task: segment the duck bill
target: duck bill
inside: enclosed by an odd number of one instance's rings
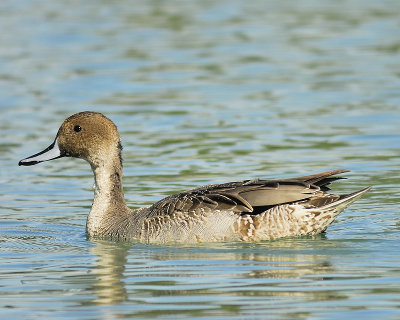
[[[55,140],[49,147],[42,151],[38,153],[24,159],[19,162],[19,166],[23,165],[24,166],[29,166],[37,164],[41,162],[52,160],[59,158],[64,156],[64,155],[60,150],[58,143],[58,139],[56,138]]]

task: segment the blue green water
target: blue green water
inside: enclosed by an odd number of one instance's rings
[[[0,3],[0,253],[0,317],[7,319],[121,319],[129,318],[308,319],[400,319],[400,212],[399,208],[400,104],[400,1],[260,1],[215,0],[211,1],[81,1],[17,0]],[[124,183],[127,200],[132,208],[149,204],[169,194],[204,184],[255,178],[282,178],[333,169],[351,169],[346,179],[332,185],[337,193],[346,193],[370,185],[374,186],[370,192],[341,214],[325,235],[254,243],[201,244],[194,246],[159,246],[86,240],[84,229],[93,194],[93,177],[87,162],[73,159],[62,159],[27,168],[17,166],[18,160],[44,149],[52,142],[59,126],[67,116],[82,110],[102,111],[118,125],[124,147]]]

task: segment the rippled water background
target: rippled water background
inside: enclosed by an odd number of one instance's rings
[[[339,1],[222,1],[84,1],[17,0],[0,2],[0,216],[0,316],[9,319],[97,319],[144,318],[295,319],[400,319],[400,213],[399,209],[400,101],[400,1]],[[83,110],[96,110],[104,113],[117,123],[123,138],[126,196],[132,207],[151,203],[168,194],[204,184],[258,177],[269,178],[299,175],[337,168],[351,169],[348,179],[334,185],[335,191],[344,193],[373,184],[374,189],[339,216],[326,235],[247,244],[241,243],[205,244],[193,246],[158,246],[87,240],[84,232],[86,216],[91,205],[93,177],[86,162],[73,159],[63,159],[28,168],[17,166],[17,161],[50,145],[64,117]]]

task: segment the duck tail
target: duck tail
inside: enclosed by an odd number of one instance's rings
[[[338,200],[332,202],[319,208],[321,210],[325,210],[334,209],[340,212],[341,211],[343,210],[360,197],[367,192],[373,187],[370,186],[368,187],[367,187],[352,193],[344,195],[341,195]]]
[[[314,235],[325,231],[328,227],[336,218],[339,214],[341,212],[352,203],[360,197],[365,193],[371,189],[371,187],[367,187],[352,193],[339,196],[335,200],[323,205],[318,207],[314,209],[310,209],[310,212],[314,214],[314,218],[315,222],[312,224],[311,231],[305,234]]]

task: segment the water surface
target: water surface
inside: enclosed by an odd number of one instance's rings
[[[400,4],[395,1],[269,1],[74,1],[1,1],[0,9],[0,65],[0,245],[0,308],[4,318],[25,319],[208,318],[231,319],[398,319],[400,315],[400,214],[398,206],[400,138],[400,46],[399,39]],[[93,177],[87,162],[75,159],[62,159],[27,168],[17,166],[18,160],[44,149],[52,142],[60,124],[70,114],[85,110],[102,111],[118,125],[124,147],[124,182],[127,200],[132,208],[149,204],[167,195],[203,184],[254,178],[281,178],[333,169],[350,169],[349,179],[334,184],[335,191],[341,194],[374,184],[373,190],[341,214],[325,235],[254,243],[233,243],[159,246],[86,240],[84,229],[93,194]]]

